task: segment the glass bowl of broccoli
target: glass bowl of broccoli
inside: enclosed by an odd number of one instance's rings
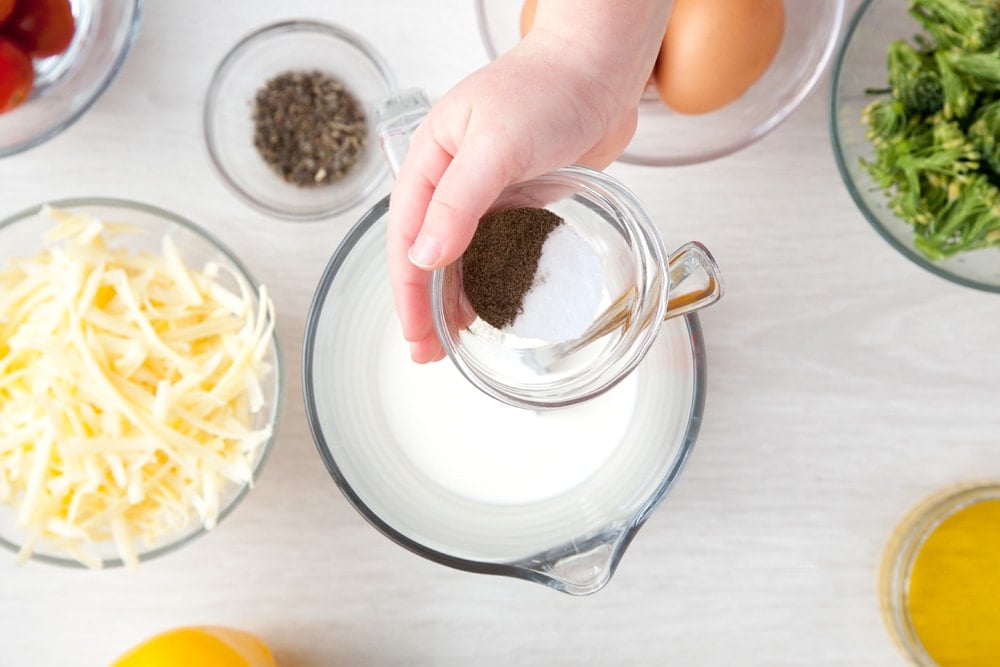
[[[852,20],[834,65],[831,101],[830,128],[836,161],[851,196],[870,223],[898,251],[925,269],[962,285],[1000,293],[1000,0],[864,0]]]

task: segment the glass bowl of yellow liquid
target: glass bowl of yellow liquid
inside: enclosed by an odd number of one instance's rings
[[[882,567],[880,593],[885,620],[896,643],[915,665],[922,667],[994,667],[1000,664],[1000,483],[984,483],[949,489],[926,500],[908,514],[891,538]]]

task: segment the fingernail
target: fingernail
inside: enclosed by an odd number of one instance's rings
[[[425,363],[422,359],[420,354],[420,350],[419,346],[415,343],[411,343],[409,347],[410,347],[410,352],[411,360],[415,363],[421,364]]]
[[[429,268],[435,265],[441,257],[442,248],[440,243],[432,237],[424,235],[419,235],[410,249],[408,253],[409,260],[415,265],[422,268]]]

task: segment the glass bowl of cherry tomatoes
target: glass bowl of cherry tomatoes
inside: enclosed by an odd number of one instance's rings
[[[85,113],[113,80],[128,54],[138,29],[142,0],[0,0],[0,158],[18,153],[46,141],[71,125]]]

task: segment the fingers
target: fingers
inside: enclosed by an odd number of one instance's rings
[[[434,136],[432,116],[413,136],[409,152],[396,181],[390,202],[388,237],[389,271],[395,306],[406,340],[411,342],[411,357],[419,363],[441,359],[444,353],[433,327],[429,289],[430,271],[445,266],[458,259],[469,244],[481,217],[507,184],[507,161],[499,158],[493,138],[483,140],[469,139],[452,155]]]
[[[408,253],[420,229],[437,182],[451,161],[451,156],[432,140],[426,127],[422,125],[413,136],[410,150],[397,178],[390,200],[387,236],[388,266],[395,307],[406,340],[411,342],[411,356],[421,364],[439,357],[440,351],[430,314],[429,273],[413,265],[408,258]]]
[[[422,339],[411,343],[410,348],[412,360],[417,363],[426,363],[439,361],[444,358],[445,354],[444,350],[437,336],[436,332],[432,329],[429,334]]]
[[[480,218],[494,202],[508,182],[510,171],[494,135],[475,135],[470,133],[460,147],[440,178],[427,206],[423,223],[407,255],[411,262],[422,269],[433,270],[447,265],[460,258],[472,239]]]

